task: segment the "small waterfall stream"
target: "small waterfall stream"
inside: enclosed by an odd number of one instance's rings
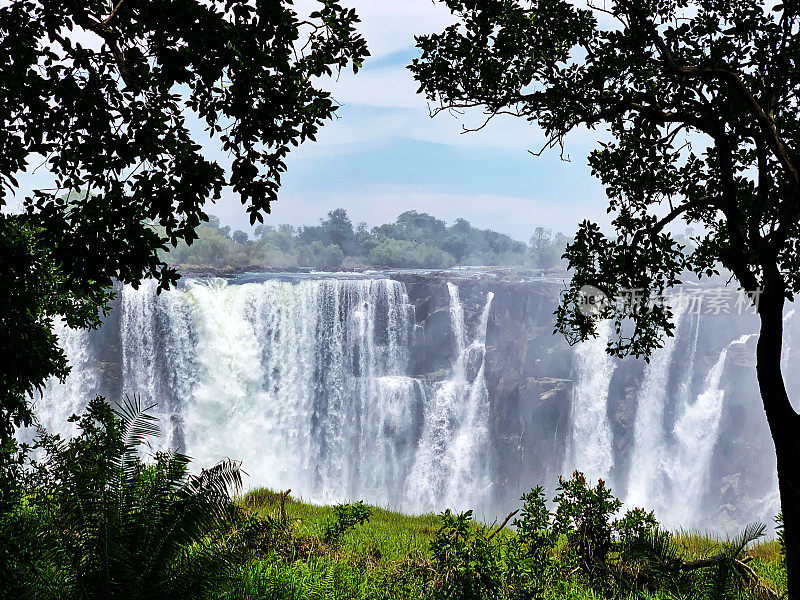
[[[670,484],[670,490],[668,503],[669,509],[664,520],[674,526],[682,524],[686,527],[698,526],[703,492],[707,483],[707,478],[712,452],[719,435],[719,426],[722,413],[725,392],[721,385],[729,350],[734,345],[745,343],[756,334],[743,335],[721,350],[719,357],[707,375],[701,392],[693,403],[680,406],[673,432],[677,442],[664,465]]]
[[[456,284],[448,283],[450,302],[450,317],[455,339],[455,357],[450,378],[437,384],[425,409],[425,424],[409,482],[408,498],[418,511],[434,510],[441,505],[460,509],[475,505],[475,499],[486,498],[489,487],[489,401],[484,374],[486,330],[493,297],[491,291],[487,296],[474,339],[468,346],[466,340],[464,313]]]
[[[54,331],[67,357],[71,372],[63,383],[54,378],[49,379],[44,395],[35,395],[33,401],[36,418],[40,425],[49,432],[61,433],[66,436],[73,435],[76,431],[75,425],[66,421],[70,416],[81,412],[87,401],[96,393],[98,382],[97,372],[92,368],[93,358],[87,330],[77,330],[67,327],[62,319],[54,322]],[[31,442],[35,434],[32,430],[23,432],[22,439]]]
[[[655,352],[645,368],[643,381],[638,393],[634,430],[634,440],[626,499],[627,503],[632,506],[647,506],[662,512],[663,506],[652,506],[653,501],[661,502],[664,498],[662,477],[667,445],[665,426],[665,410],[669,394],[668,381],[677,341],[677,335],[685,315],[685,311],[677,311],[675,315],[675,336],[666,338],[663,347]]]
[[[568,436],[563,472],[567,477],[575,468],[583,471],[590,480],[603,479],[608,481],[613,463],[612,443],[613,439],[607,412],[607,400],[611,381],[617,364],[606,352],[611,333],[611,324],[607,321],[601,321],[597,326],[597,337],[575,346],[574,379],[570,417],[570,432]]]

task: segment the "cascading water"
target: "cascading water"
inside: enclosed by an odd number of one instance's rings
[[[417,511],[433,510],[442,505],[460,509],[475,505],[476,499],[485,498],[490,487],[488,475],[489,461],[489,401],[485,378],[486,329],[494,295],[490,292],[487,297],[473,342],[467,346],[463,308],[460,301],[458,287],[452,283],[447,283],[450,300],[450,317],[455,339],[456,353],[451,377],[436,386],[425,410],[425,424],[416,459],[409,479],[408,498]]]
[[[297,494],[317,501],[328,502],[357,497],[376,502],[399,502],[412,439],[413,414],[419,411],[420,396],[417,384],[405,376],[412,310],[402,285],[389,279],[354,281],[324,280],[293,284],[281,282],[229,286],[222,282],[191,285],[186,294],[196,314],[198,382],[183,414],[187,450],[204,465],[222,456],[239,457],[254,482],[284,489],[291,487]]]
[[[750,436],[750,423],[760,415],[741,386],[752,386],[749,351],[732,347],[749,339],[730,340],[757,324],[731,319],[721,328],[703,316],[677,313],[676,335],[643,366],[609,357],[605,351],[612,334],[610,322],[600,324],[597,338],[572,349],[550,335],[555,295],[543,282],[523,283],[455,276],[404,274],[395,279],[339,275],[327,278],[285,275],[243,278],[244,282],[189,280],[180,288],[157,294],[154,282],[144,282],[139,289],[123,287],[112,320],[99,332],[74,331],[57,322],[56,329],[73,371],[64,383],[49,381],[43,398],[34,398],[39,421],[53,433],[74,434],[66,419],[96,394],[139,394],[144,404],[156,403],[164,435],[160,445],[182,449],[202,468],[227,457],[242,461],[250,485],[286,489],[308,500],[326,503],[357,499],[414,512],[472,508],[491,518],[508,509],[523,490],[538,484],[552,484],[554,474],[580,469],[591,479],[613,477],[612,488],[629,504],[651,508],[666,525],[704,528],[768,518],[777,505],[773,481],[767,474],[745,489],[730,451],[745,436],[754,451],[769,447],[768,432]],[[785,367],[793,363],[796,318],[788,312]],[[715,522],[721,502],[730,507],[740,493],[748,494],[739,514],[729,509]],[[788,384],[800,387],[800,380],[786,367]],[[744,418],[750,419],[746,432],[734,433]]]
[[[563,471],[566,475],[577,469],[583,471],[590,480],[600,478],[607,481],[613,465],[612,443],[613,439],[607,412],[607,402],[611,380],[617,363],[607,354],[606,349],[611,333],[611,325],[609,321],[603,321],[598,324],[596,337],[579,344],[575,348],[575,361],[573,365],[574,381],[570,414],[570,431],[567,438],[567,445]]]
[[[676,442],[663,466],[669,481],[670,489],[664,496],[668,498],[667,504],[669,508],[662,517],[665,523],[674,526],[694,527],[699,526],[702,498],[714,446],[717,442],[725,392],[721,385],[729,349],[735,344],[746,344],[755,334],[743,335],[721,350],[719,357],[707,375],[701,392],[693,403],[680,406],[673,432]]]
[[[126,286],[121,293],[121,318],[122,392],[126,395],[139,395],[143,406],[153,406],[160,419],[164,447],[183,447],[181,419],[181,407],[191,397],[196,371],[194,330],[191,311],[184,294],[174,291],[167,292],[157,295],[157,284],[153,281],[146,281],[137,290]]]
[[[169,405],[160,409],[167,434],[164,445],[174,445],[178,439],[201,466],[227,456],[239,458],[254,482],[282,489],[292,488],[296,494],[325,503],[356,497],[415,510],[429,510],[486,494],[488,487],[488,396],[484,375],[486,329],[493,295],[488,293],[473,342],[468,345],[464,313],[455,284],[449,284],[451,323],[457,351],[449,378],[430,385],[408,376],[408,345],[414,313],[402,284],[388,279],[342,281],[333,279],[290,283],[271,281],[259,284],[229,285],[222,280],[190,282],[186,290],[155,294],[154,283],[136,290],[125,288],[122,295],[122,344],[124,391],[140,394],[147,403],[166,398]]]
[[[653,506],[654,501],[663,503],[665,497],[662,478],[667,443],[664,424],[665,408],[669,391],[668,380],[676,346],[678,332],[685,314],[685,310],[676,310],[675,315],[675,336],[665,338],[664,346],[655,352],[645,370],[642,384],[637,397],[637,406],[634,427],[634,445],[631,457],[626,498],[627,503],[632,506],[648,506],[662,513],[663,505]]]
[[[49,432],[59,432],[67,436],[75,434],[75,426],[67,421],[70,416],[81,412],[87,400],[97,394],[98,375],[93,366],[94,359],[88,341],[88,331],[69,328],[62,320],[57,320],[54,325],[54,331],[72,369],[63,383],[54,378],[49,379],[44,395],[34,397],[34,408],[38,424]],[[32,439],[34,431],[27,431],[22,437],[28,441]]]

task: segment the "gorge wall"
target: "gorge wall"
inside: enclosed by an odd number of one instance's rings
[[[112,399],[137,392],[146,403],[157,402],[165,445],[181,448],[204,467],[226,457],[241,459],[250,486],[267,485],[322,503],[358,499],[411,512],[473,508],[490,519],[516,506],[520,493],[540,483],[552,489],[558,475],[581,469],[593,478],[603,477],[627,504],[650,507],[667,526],[731,531],[753,520],[769,521],[778,509],[773,452],[755,381],[754,360],[757,320],[752,314],[679,314],[675,335],[650,361],[610,359],[603,350],[609,331],[601,326],[600,338],[572,348],[553,329],[553,312],[564,283],[556,278],[518,276],[502,272],[456,271],[353,276],[276,275],[184,281],[179,289],[157,295],[152,284],[121,290],[115,307],[103,328],[93,333],[57,328],[74,370],[65,383],[51,382],[35,404],[42,425],[69,435],[66,419],[96,393]],[[797,353],[793,344],[800,321],[787,312],[786,372],[791,392],[800,391]]]

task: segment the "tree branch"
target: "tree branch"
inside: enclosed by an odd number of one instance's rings
[[[505,526],[511,518],[519,512],[519,509],[517,509],[508,514],[504,520],[487,538],[487,542],[497,535]]]
[[[111,50],[119,69],[120,75],[127,86],[132,89],[136,88],[133,77],[128,67],[126,59],[118,44],[118,34],[110,27],[104,23],[99,22],[84,14],[78,14],[74,17],[76,23],[100,36],[104,40]]]
[[[636,246],[644,235],[655,235],[661,232],[669,223],[673,221],[679,216],[691,209],[718,208],[712,196],[704,196],[693,200],[685,202],[672,209],[667,215],[649,227],[637,230],[632,239],[632,246]]]
[[[734,564],[735,568],[736,568],[750,578],[755,588],[767,597],[776,600],[780,600],[783,596],[770,586],[748,565],[747,565],[745,560],[736,560]]]
[[[632,15],[649,34],[665,63],[668,71],[681,75],[705,77],[710,76],[726,82],[733,87],[749,107],[777,158],[793,183],[796,189],[800,190],[800,175],[785,144],[782,139],[773,120],[759,103],[744,83],[739,75],[732,71],[715,67],[702,67],[678,64],[668,46],[659,33],[654,23],[633,3],[626,2],[627,8]]]
[[[752,557],[745,557],[742,559],[733,559],[732,561],[734,568],[738,571],[760,591],[769,598],[777,600],[783,597],[765,582],[760,577],[747,563],[751,561]],[[731,560],[730,556],[724,554],[720,554],[711,557],[685,562],[680,565],[680,570],[686,572],[715,566],[725,562]]]
[[[760,105],[744,83],[738,74],[724,69],[714,68],[686,67],[678,67],[677,72],[689,74],[696,74],[701,76],[709,74],[725,80],[735,88],[749,106],[768,142],[772,147],[773,151],[796,189],[800,190],[800,175],[792,160],[790,153],[781,137],[773,120]]]
[[[120,0],[110,14],[102,23],[102,24],[107,26],[108,24],[118,12],[122,6],[125,1],[126,0]]]

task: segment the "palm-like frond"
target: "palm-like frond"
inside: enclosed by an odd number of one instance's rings
[[[677,545],[673,541],[672,537],[669,532],[656,529],[651,532],[633,539],[624,550],[625,558],[642,561],[651,572],[662,574],[676,574],[680,569],[682,563]]]
[[[149,439],[158,437],[160,433],[158,419],[150,413],[157,405],[142,406],[141,396],[135,394],[131,396],[125,396],[122,401],[118,403],[114,413],[119,418],[121,427],[121,439],[124,449],[119,459],[126,476],[130,476],[138,461],[138,454],[140,447],[146,444]]]
[[[230,524],[231,518],[235,516],[235,508],[231,500],[232,493],[241,487],[241,475],[238,464],[228,460],[202,472],[198,475],[189,476],[181,487],[177,489],[169,504],[162,507],[155,527],[160,536],[149,549],[149,554],[144,571],[149,572],[155,569],[158,565],[185,558],[187,551],[196,551],[203,546],[204,537],[207,532],[219,530]]]
[[[703,600],[732,600],[741,596],[741,592],[747,583],[747,579],[737,567],[737,561],[749,544],[763,537],[766,529],[765,525],[761,523],[753,523],[745,527],[741,534],[722,545],[722,552],[714,568],[707,570],[701,590]]]
[[[114,411],[100,398],[94,400],[78,423],[82,431],[76,438],[64,443],[55,438],[46,440],[55,532],[47,535],[52,560],[73,583],[77,598],[118,597],[143,598],[181,597],[185,588],[202,589],[224,573],[229,564],[217,533],[229,525],[236,512],[231,497],[241,487],[241,474],[237,463],[225,461],[196,475],[189,475],[190,458],[175,452],[157,452],[145,463],[139,449],[158,433],[158,421],[151,413],[152,406],[143,406],[138,396],[126,398]]]
[[[734,538],[725,544],[726,552],[731,558],[735,559],[739,558],[748,545],[764,536],[766,529],[766,525],[762,523],[752,523],[747,525],[740,535]]]

